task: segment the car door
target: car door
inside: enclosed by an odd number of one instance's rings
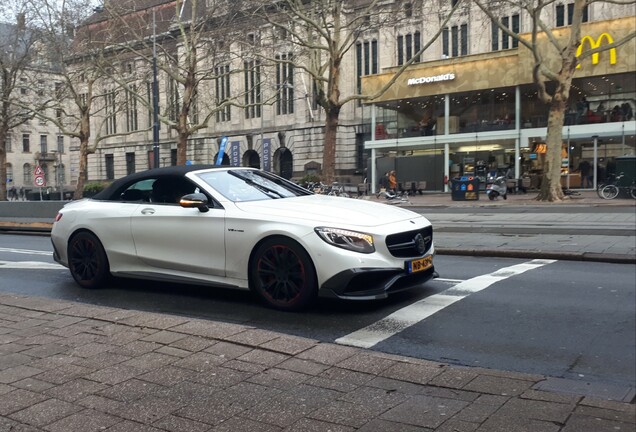
[[[196,208],[184,208],[177,204],[159,203],[145,203],[139,206],[132,218],[131,228],[137,256],[144,263],[157,269],[165,269],[169,273],[177,271],[225,277],[225,211],[221,208],[212,208],[207,212],[202,212]]]

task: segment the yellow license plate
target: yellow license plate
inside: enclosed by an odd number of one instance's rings
[[[423,271],[431,267],[433,263],[433,256],[428,256],[426,257],[406,262],[407,269],[408,273],[413,273]]]

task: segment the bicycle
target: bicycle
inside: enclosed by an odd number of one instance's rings
[[[623,186],[619,185],[620,181],[624,176],[624,172],[615,177],[613,181],[605,185],[597,192],[601,198],[609,200],[617,198],[622,192],[627,193],[634,199],[636,199],[636,180],[633,180],[631,185]]]
[[[395,192],[388,190],[382,190],[376,194],[376,198],[384,197],[391,204],[406,203],[410,203],[408,191]]]

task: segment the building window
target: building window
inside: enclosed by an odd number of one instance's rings
[[[137,100],[135,96],[137,92],[137,88],[135,84],[131,84],[131,90],[126,92],[126,108],[125,106],[126,114],[126,127],[127,132],[130,132],[138,130],[138,123]]]
[[[66,183],[65,174],[65,165],[61,163],[57,165],[57,178],[59,182],[60,185],[62,185]]]
[[[31,185],[33,182],[33,174],[32,167],[29,163],[25,163],[23,166],[23,183],[26,187],[26,185]]]
[[[28,86],[27,79],[25,78],[20,78],[20,94],[23,95],[27,95],[28,93]]]
[[[12,142],[11,135],[9,134],[7,134],[5,138],[5,148],[7,153],[12,152]]]
[[[44,96],[45,94],[45,82],[42,80],[38,80],[37,83],[37,95],[40,96]]]
[[[292,52],[288,54],[281,54],[276,56],[277,63],[276,66],[276,111],[277,115],[294,114],[294,66],[291,62],[293,61],[293,57]]]
[[[23,150],[21,150],[25,153],[30,153],[30,135],[28,134],[23,134],[22,137],[22,142]]]
[[[376,40],[369,41],[359,42],[356,45],[356,65],[357,87],[357,93],[362,93],[361,83],[362,83],[361,78],[364,76],[378,73],[378,44]]]
[[[57,138],[57,150],[60,155],[61,155],[65,152],[64,145],[64,136],[62,135],[58,135]]]
[[[169,80],[168,99],[168,113],[169,119],[174,121],[178,118],[180,109],[179,108],[180,102],[179,89],[179,85],[175,79]]]
[[[116,94],[115,90],[110,92],[106,93],[105,97],[106,117],[106,133],[110,135],[111,134],[117,134],[116,113]]]
[[[227,102],[231,97],[230,74],[230,65],[224,65],[215,67],[215,77],[216,103],[218,107]],[[227,105],[217,110],[216,115],[216,121],[219,122],[231,121],[231,106]]]
[[[556,26],[559,27],[572,24],[573,15],[574,11],[574,3],[568,3],[567,5],[561,4],[556,6]],[[583,13],[582,22],[588,22],[589,18],[589,11],[588,6],[584,6]],[[566,9],[567,11],[567,23],[566,20]]]
[[[44,177],[48,185],[49,184],[51,183],[49,175],[49,169],[48,164],[44,163],[43,163],[41,164],[40,165],[41,170],[42,169]]]
[[[40,152],[43,156],[47,154],[48,152],[48,140],[47,135],[40,135]]]
[[[261,117],[261,103],[262,97],[260,61],[251,60],[244,62],[244,75],[245,97],[245,118],[249,119]]]
[[[411,18],[413,15],[413,4],[409,2],[404,4],[404,13],[406,18]]]
[[[6,173],[7,183],[13,183],[14,180],[13,175],[13,168],[11,163],[6,163],[5,168],[6,166]]]
[[[148,109],[147,114],[147,127],[152,128],[154,124],[153,111],[154,102],[153,101],[153,85],[152,81],[146,82],[147,105]],[[161,97],[159,92],[157,92],[157,110],[158,114],[161,113],[160,104],[160,97]],[[162,129],[161,128],[161,121],[158,121],[158,130]]]
[[[176,166],[177,162],[177,149],[171,149],[170,152],[170,160],[171,166]]]
[[[444,58],[468,55],[468,24],[463,24],[459,26],[454,26],[443,29],[442,36],[442,54]]]
[[[105,156],[105,160],[106,180],[110,180],[114,179],[114,155],[112,154],[106,154]]]
[[[129,175],[135,173],[135,153],[133,152],[127,152],[125,156],[126,158],[126,171],[127,175]]]
[[[497,52],[500,48],[503,50],[511,48],[518,48],[518,40],[510,36],[500,28],[497,22],[493,20],[491,23],[492,50]],[[501,17],[501,24],[506,28],[510,29],[514,34],[518,34],[520,30],[520,17],[518,13],[509,17]]]
[[[399,35],[397,39],[397,64],[402,65],[412,59],[416,53],[420,50],[421,46],[421,36],[420,32],[414,32],[413,34]],[[414,62],[419,62],[420,58],[418,55]]]

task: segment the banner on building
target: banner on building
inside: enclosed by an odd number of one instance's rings
[[[270,172],[271,170],[271,139],[269,138],[264,138],[263,141],[262,155],[263,161],[263,169],[266,171]]]
[[[229,137],[226,136],[222,137],[220,145],[219,150],[215,164],[216,165],[221,165],[223,161],[223,157],[225,153],[225,149],[227,144],[228,138]]]
[[[239,166],[241,165],[240,160],[240,141],[233,141],[232,143],[231,141],[230,152],[230,162],[231,166]]]

